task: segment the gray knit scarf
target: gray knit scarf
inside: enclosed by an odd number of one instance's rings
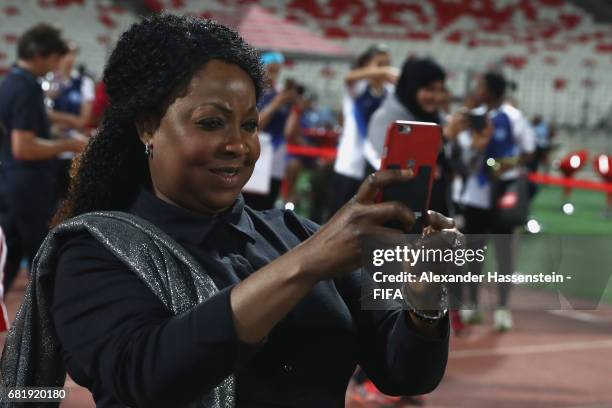
[[[51,312],[54,278],[57,260],[57,251],[68,236],[85,230],[143,280],[148,287],[173,314],[177,315],[189,310],[213,295],[218,290],[211,278],[206,274],[190,254],[165,233],[147,221],[130,214],[119,212],[95,212],[77,216],[55,227],[47,236],[33,261],[30,281],[15,321],[8,334],[0,363],[0,383],[2,387],[63,387],[66,374],[60,351],[61,347],[53,326]],[[234,406],[234,377],[231,375],[199,401],[189,404],[188,407],[209,408],[230,408]],[[16,407],[22,404],[7,401],[3,394],[0,398],[0,407]]]

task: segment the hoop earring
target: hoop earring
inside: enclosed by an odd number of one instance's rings
[[[145,144],[145,155],[148,157],[146,158],[152,159],[153,157],[153,147],[151,143],[150,142]]]

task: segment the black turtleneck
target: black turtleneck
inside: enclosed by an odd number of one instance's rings
[[[272,331],[264,344],[253,346],[241,342],[237,337],[230,305],[230,292],[233,286],[316,232],[317,225],[290,212],[274,210],[259,212],[244,207],[242,197],[225,213],[212,217],[193,212],[163,201],[144,189],[129,211],[157,225],[192,254],[220,289],[218,293],[183,315],[173,316],[139,278],[87,233],[80,233],[65,242],[60,252],[53,304],[54,323],[62,346],[67,371],[75,381],[91,390],[98,407],[177,407],[202,395],[232,372],[236,378],[236,407],[343,407],[346,387],[356,364],[360,364],[382,390],[405,394],[428,392],[436,386],[444,372],[448,350],[448,320],[443,338],[427,338],[417,334],[402,311],[390,304],[388,311],[362,311],[359,304],[361,277],[357,271],[343,279],[319,282]]]

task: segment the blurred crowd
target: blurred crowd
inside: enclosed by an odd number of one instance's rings
[[[323,115],[316,105],[316,98],[294,80],[279,84],[277,80],[283,65],[283,56],[276,52],[265,52],[262,57],[271,86],[260,102],[260,133],[271,135],[273,153],[270,157],[272,170],[270,188],[266,194],[246,194],[248,204],[260,209],[282,206],[292,209],[297,206],[311,218],[324,223],[355,194],[361,182],[380,167],[388,127],[393,121],[402,120],[438,123],[442,128],[443,144],[439,153],[430,203],[430,209],[453,216],[465,234],[484,236],[488,234],[513,235],[527,220],[529,204],[537,188],[527,180],[527,170],[548,169],[548,155],[555,129],[541,117],[535,117],[531,123],[508,96],[510,84],[500,72],[482,72],[470,93],[461,98],[451,94],[447,86],[445,69],[432,59],[411,57],[401,61],[400,70],[392,65],[392,56],[383,44],[371,47],[356,59],[352,69],[345,75],[340,121],[335,123],[330,115]],[[466,324],[480,322],[483,318],[478,307],[478,286],[456,288],[454,295],[462,312],[453,312],[453,326],[456,332],[463,332]],[[498,309],[494,312],[494,327],[500,331],[509,330],[514,325],[507,307],[510,285],[500,285]],[[512,245],[496,245],[500,273],[511,273],[514,269]],[[310,169],[307,197],[295,193],[299,172],[304,169]],[[325,155],[325,147],[332,145],[338,147],[334,159]],[[311,157],[308,147],[321,147],[319,156]],[[485,243],[477,241],[469,243],[475,247]],[[481,265],[473,265],[476,274]],[[297,202],[305,198],[308,204]],[[336,129],[339,137],[333,140]]]

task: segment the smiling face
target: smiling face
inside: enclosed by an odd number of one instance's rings
[[[74,66],[76,60],[77,54],[77,53],[76,49],[72,49],[65,55],[61,58],[59,65],[59,70],[66,74],[70,74],[70,73]]]
[[[440,109],[440,104],[441,96],[444,92],[444,81],[435,81],[430,83],[423,87],[419,88],[417,92],[416,97],[417,102],[421,109],[427,113],[432,114],[436,112]]]
[[[141,140],[152,145],[152,154],[149,161],[152,184],[157,196],[167,201],[195,211],[212,214],[221,212],[233,204],[251,175],[260,151],[258,136],[258,116],[254,83],[249,75],[238,66],[213,59],[195,73],[189,82],[186,92],[171,103],[155,129],[147,131],[147,124],[139,126]]]

